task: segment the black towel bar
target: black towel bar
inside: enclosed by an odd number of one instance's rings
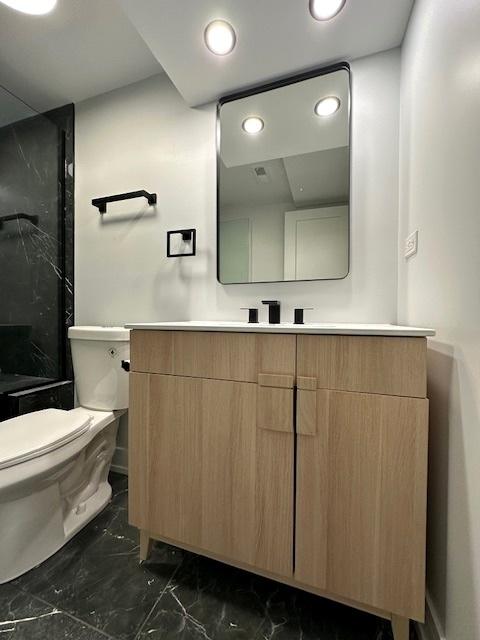
[[[157,193],[150,193],[144,190],[139,190],[131,192],[93,199],[92,201],[92,205],[98,208],[100,214],[106,213],[107,209],[107,204],[109,203],[141,197],[145,197],[150,205],[153,205],[157,203]]]
[[[7,221],[16,220],[22,219],[27,220],[34,225],[38,225],[38,215],[32,215],[24,213],[15,213],[13,214],[9,214],[0,216],[0,230],[3,226],[3,223]]]

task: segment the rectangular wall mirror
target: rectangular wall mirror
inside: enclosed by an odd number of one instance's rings
[[[348,65],[341,65],[328,71],[271,85],[243,95],[222,99],[218,107],[217,209],[218,279],[224,284],[332,279],[345,278],[349,270],[350,100],[350,76]]]

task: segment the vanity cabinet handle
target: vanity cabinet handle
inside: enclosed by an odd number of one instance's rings
[[[270,374],[258,374],[257,399],[257,427],[265,430],[293,433],[294,429],[293,421],[294,409],[294,375]]]
[[[329,391],[324,389],[317,389],[317,379],[308,377],[298,377],[297,382],[296,426],[297,435],[308,436],[316,436],[318,423],[328,421],[329,403]]]
[[[297,388],[305,390],[316,391],[317,387],[317,378],[313,377],[297,376]]]
[[[261,372],[258,376],[258,384],[263,387],[282,388],[293,389],[294,385],[294,375],[274,374],[262,374]]]

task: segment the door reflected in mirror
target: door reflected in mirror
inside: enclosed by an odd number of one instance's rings
[[[350,123],[350,81],[348,68],[344,65],[330,72],[261,89],[239,98],[221,100],[218,110],[219,150],[218,155],[218,279],[222,284],[332,279],[344,279],[349,270]]]

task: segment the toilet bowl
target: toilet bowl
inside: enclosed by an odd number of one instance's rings
[[[29,413],[0,423],[0,584],[10,581],[36,566],[56,552],[107,505],[111,496],[108,474],[115,448],[118,419],[128,408],[128,374],[122,369],[121,361],[129,358],[129,330],[112,327],[73,327],[69,330],[77,396],[80,406],[69,411],[50,409]]]

